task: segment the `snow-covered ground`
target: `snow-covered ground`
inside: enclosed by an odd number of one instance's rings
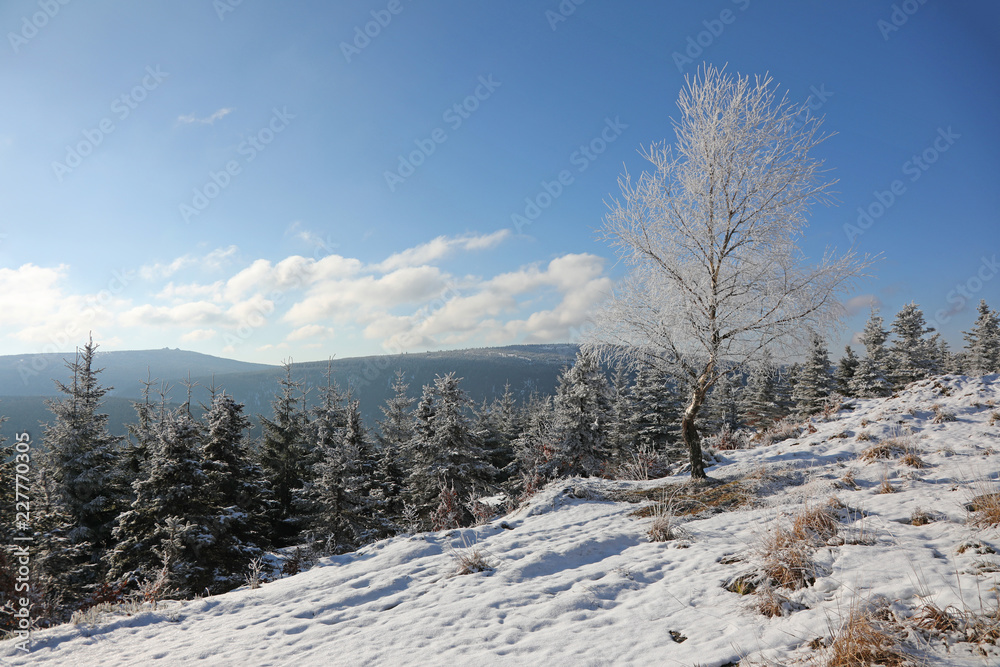
[[[917,632],[910,619],[927,603],[973,615],[997,609],[996,579],[1000,577],[1000,529],[972,527],[966,507],[974,495],[1000,488],[1000,420],[990,420],[1000,409],[1000,374],[981,378],[948,376],[915,384],[896,398],[851,401],[853,409],[813,420],[814,432],[756,449],[723,452],[709,475],[756,491],[750,503],[723,512],[712,508],[681,518],[677,540],[651,543],[647,535],[652,519],[633,515],[644,504],[621,501],[629,492],[685,483],[683,477],[636,483],[573,479],[552,484],[517,512],[480,527],[388,539],[346,556],[324,559],[314,569],[251,589],[184,603],[172,602],[128,616],[106,615],[93,625],[67,625],[34,633],[31,654],[21,654],[10,641],[0,644],[0,664],[110,665],[557,665],[627,665],[824,664],[832,639],[853,608],[885,607],[880,618],[894,620],[904,647],[927,664],[1000,665],[1000,653],[991,643],[959,641],[960,633]],[[806,507],[824,507],[834,495],[840,502],[838,534],[813,549],[816,583],[797,591],[779,590],[791,612],[770,619],[753,610],[756,596],[727,591],[722,584],[759,566],[761,544]],[[902,438],[925,467],[908,466],[900,456],[867,462],[860,453],[893,437]],[[494,569],[456,576],[457,560],[478,550]],[[910,522],[917,509],[931,520],[920,526]],[[878,493],[886,482],[897,492]]]

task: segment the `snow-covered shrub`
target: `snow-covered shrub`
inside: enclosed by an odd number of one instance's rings
[[[652,479],[656,479],[666,476],[669,472],[669,464],[666,457],[656,451],[650,443],[642,443],[619,467],[616,475],[618,479],[642,481]]]
[[[802,431],[802,425],[791,418],[787,417],[778,421],[771,427],[764,431],[760,438],[762,445],[768,445],[773,444],[788,439],[798,437]]]
[[[438,530],[455,529],[461,527],[463,512],[456,488],[441,485],[440,492],[438,498],[438,505],[431,519],[432,523],[432,530]]]
[[[716,434],[709,436],[704,439],[705,445],[716,451],[728,451],[744,449],[748,449],[752,447],[751,440],[751,433],[743,429],[733,430],[725,423]]]

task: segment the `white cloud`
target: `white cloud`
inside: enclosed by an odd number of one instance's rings
[[[312,324],[297,328],[287,335],[286,340],[291,341],[296,341],[319,337],[322,338],[332,338],[335,332],[333,328],[328,327],[316,324]]]
[[[379,272],[386,273],[400,268],[418,266],[430,263],[446,257],[455,249],[466,250],[483,250],[493,248],[508,237],[510,233],[508,229],[502,229],[491,234],[478,236],[474,235],[454,238],[439,236],[431,241],[394,254],[374,267]]]
[[[197,342],[209,340],[215,337],[219,333],[213,329],[196,329],[183,334],[180,338],[181,341],[188,342]]]
[[[129,298],[105,290],[99,295],[73,294],[69,289],[70,266],[44,267],[27,264],[17,269],[0,269],[0,336],[25,341],[63,340],[62,349],[72,349],[91,328],[102,336],[124,338],[126,346],[136,347],[157,338],[207,346],[213,353],[234,354],[247,349],[251,337],[255,346],[273,343],[272,349],[301,349],[329,341],[361,339],[377,343],[390,351],[439,348],[445,346],[566,341],[584,326],[595,307],[611,289],[603,258],[589,254],[569,254],[490,276],[455,276],[439,262],[451,252],[493,248],[509,234],[504,231],[460,238],[441,237],[373,263],[333,254],[318,259],[294,255],[279,260],[261,259],[238,264],[238,248],[230,246],[199,255],[185,255],[170,262],[149,264],[139,271],[154,295],[136,302],[137,285],[129,286]],[[175,280],[179,271],[201,265],[223,273],[206,282]]]
[[[219,248],[201,256],[186,254],[168,263],[156,263],[144,265],[139,269],[139,276],[146,280],[155,280],[169,278],[182,269],[194,266],[213,271],[219,271],[226,267],[238,254],[238,247],[233,244],[225,248]]]
[[[232,112],[235,109],[226,107],[228,108],[221,108],[204,118],[198,118],[193,113],[191,114],[178,117],[177,123],[182,124],[214,124],[215,121],[223,118]]]

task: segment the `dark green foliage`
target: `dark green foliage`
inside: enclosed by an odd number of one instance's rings
[[[964,359],[964,369],[967,374],[974,375],[982,375],[996,373],[1000,373],[1000,315],[995,311],[990,310],[985,300],[981,300],[977,310],[978,316],[972,328],[963,334],[966,344]]]
[[[454,488],[461,498],[466,498],[476,490],[491,484],[495,477],[495,471],[469,418],[469,399],[459,385],[460,379],[451,374],[436,377],[433,386],[425,385],[416,413],[414,435],[407,449],[406,457],[411,467],[407,482],[407,494],[409,501],[427,518],[436,505],[442,485]]]
[[[561,375],[554,402],[555,417],[554,421],[552,469],[546,473],[558,476],[584,475],[588,476],[599,475],[607,471],[611,452],[606,432],[612,416],[611,391],[606,377],[600,366],[595,352],[586,348],[578,353],[575,364]]]
[[[818,413],[822,410],[826,400],[830,396],[832,383],[831,368],[825,343],[822,338],[814,334],[811,338],[811,343],[807,358],[800,367],[795,377],[795,384],[792,395],[796,405],[796,411],[801,415],[810,415]]]
[[[290,362],[285,367],[285,376],[279,382],[280,392],[272,403],[273,415],[271,419],[261,417],[263,439],[260,448],[259,461],[274,503],[268,513],[273,539],[283,547],[291,543],[301,528],[301,519],[296,512],[296,506],[301,507],[296,491],[303,488],[308,481],[314,458],[314,448],[308,441],[306,418],[300,407],[301,399],[296,395],[301,386],[300,382],[292,380]]]
[[[107,431],[107,415],[100,412],[103,396],[112,388],[100,386],[97,375],[102,371],[93,365],[97,346],[91,339],[77,354],[74,361],[66,364],[73,377],[69,384],[55,383],[65,398],[48,402],[55,421],[45,429],[44,440],[48,466],[57,497],[73,526],[69,538],[76,544],[88,543],[92,549],[88,559],[96,564],[111,543],[111,533],[114,521],[127,496],[118,471],[119,440]]]
[[[845,355],[841,359],[834,374],[835,384],[835,390],[843,396],[853,396],[853,392],[851,388],[851,383],[860,362],[849,345],[845,347]]]

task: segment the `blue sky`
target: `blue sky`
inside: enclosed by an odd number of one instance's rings
[[[770,74],[794,102],[812,103],[835,135],[817,152],[838,179],[839,206],[815,208],[801,247],[812,258],[833,246],[885,254],[875,277],[857,286],[845,331],[830,345],[835,355],[862,325],[873,298],[888,319],[913,299],[956,347],[980,297],[1000,308],[997,272],[1000,156],[998,31],[1000,6],[993,2],[847,0],[842,2],[738,0],[687,2],[593,0],[420,3],[410,0],[339,3],[218,0],[214,2],[9,0],[0,5],[0,86],[6,99],[0,113],[0,354],[72,350],[91,331],[105,349],[184,348],[233,358],[274,363],[387,352],[574,340],[622,270],[597,232],[621,172],[644,169],[638,148],[672,137],[670,121],[684,77],[705,61],[742,74]]]

